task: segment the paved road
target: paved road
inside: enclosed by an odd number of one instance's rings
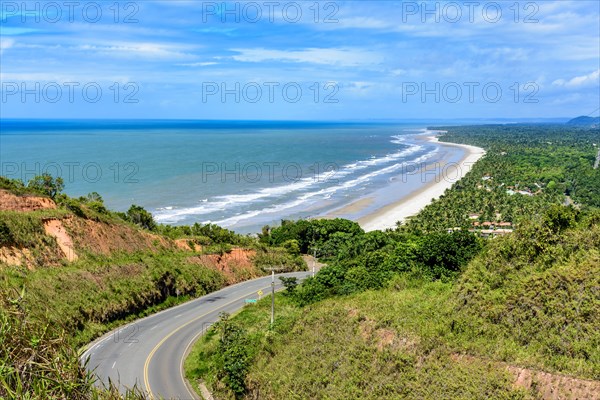
[[[82,356],[83,361],[89,357],[88,369],[94,370],[100,381],[105,384],[110,380],[120,385],[121,389],[135,385],[155,398],[178,399],[199,399],[186,382],[183,373],[183,362],[192,344],[212,323],[216,322],[221,312],[233,312],[243,307],[246,299],[256,299],[258,290],[262,290],[265,296],[270,293],[271,276],[240,283],[136,321],[106,334],[91,344]],[[310,271],[275,275],[276,289],[282,288],[279,276],[294,276],[302,279],[310,275]]]

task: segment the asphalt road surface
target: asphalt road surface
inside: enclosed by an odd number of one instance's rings
[[[112,331],[90,344],[82,356],[82,360],[89,358],[88,369],[93,370],[99,379],[99,384],[107,384],[109,379],[123,389],[134,385],[154,398],[179,399],[199,399],[184,378],[183,363],[194,341],[212,324],[217,321],[221,312],[233,313],[243,307],[246,299],[257,299],[259,289],[263,292],[263,297],[271,295],[271,275],[227,287],[218,291],[136,321]],[[300,279],[310,276],[311,272],[294,272],[296,273],[276,274],[275,279],[275,290],[283,289],[278,276],[296,277]]]

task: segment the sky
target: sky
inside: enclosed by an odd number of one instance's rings
[[[495,2],[477,1],[387,1],[369,0],[347,1],[117,1],[0,1],[0,118],[102,118],[325,120],[371,120],[493,118],[567,118],[582,115],[600,115],[600,4],[599,0]]]

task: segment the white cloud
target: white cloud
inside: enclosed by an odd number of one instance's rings
[[[553,85],[570,88],[583,87],[598,85],[600,82],[600,69],[599,69],[586,75],[578,76],[568,80],[562,79],[554,80]]]
[[[192,67],[203,67],[208,66],[215,65],[219,64],[216,62],[197,62],[193,63],[188,63],[176,64],[177,66]]]
[[[139,56],[143,57],[177,59],[193,57],[193,54],[186,53],[180,50],[182,49],[173,45],[153,43],[113,43],[115,44],[99,45],[89,45],[89,44],[77,46],[77,50],[92,51],[99,53],[119,53],[123,55]]]
[[[403,69],[393,69],[390,71],[391,75],[396,76],[402,76],[407,74],[407,71]]]
[[[262,48],[256,48],[252,49],[230,49],[240,54],[232,56],[233,60],[244,62],[253,62],[276,61],[298,63],[310,63],[351,67],[380,64],[384,58],[376,52],[359,49],[343,48],[309,48],[301,50],[291,51],[266,49]]]
[[[469,48],[474,54],[487,56],[488,58],[492,58],[496,60],[521,61],[526,61],[530,59],[530,55],[531,51],[523,48],[515,48],[506,46],[496,47],[479,47],[474,45],[470,45]]]
[[[0,37],[0,54],[3,54],[5,50],[9,49],[9,48],[13,47],[13,46],[15,42],[13,39]]]

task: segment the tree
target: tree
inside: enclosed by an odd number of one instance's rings
[[[559,205],[553,205],[545,211],[544,219],[544,223],[552,232],[557,233],[574,226],[577,220],[578,213],[577,210],[570,206],[566,207]]]
[[[28,188],[37,191],[46,195],[53,199],[64,189],[64,182],[62,178],[53,178],[50,174],[44,173],[44,174],[36,176],[28,182]]]
[[[137,205],[132,205],[127,212],[127,218],[132,222],[144,228],[149,230],[153,230],[156,228],[156,224],[153,218],[152,214],[147,211],[142,207]]]
[[[301,255],[300,254],[300,247],[298,241],[294,239],[290,239],[290,240],[285,241],[282,245],[287,251],[290,255],[295,256]]]
[[[294,294],[298,284],[298,281],[296,277],[279,277],[279,278],[286,290],[284,294],[288,295],[292,295]]]
[[[103,203],[103,199],[101,196],[101,195],[94,191],[95,192],[88,193],[86,197],[87,201],[94,202],[98,202]]]

